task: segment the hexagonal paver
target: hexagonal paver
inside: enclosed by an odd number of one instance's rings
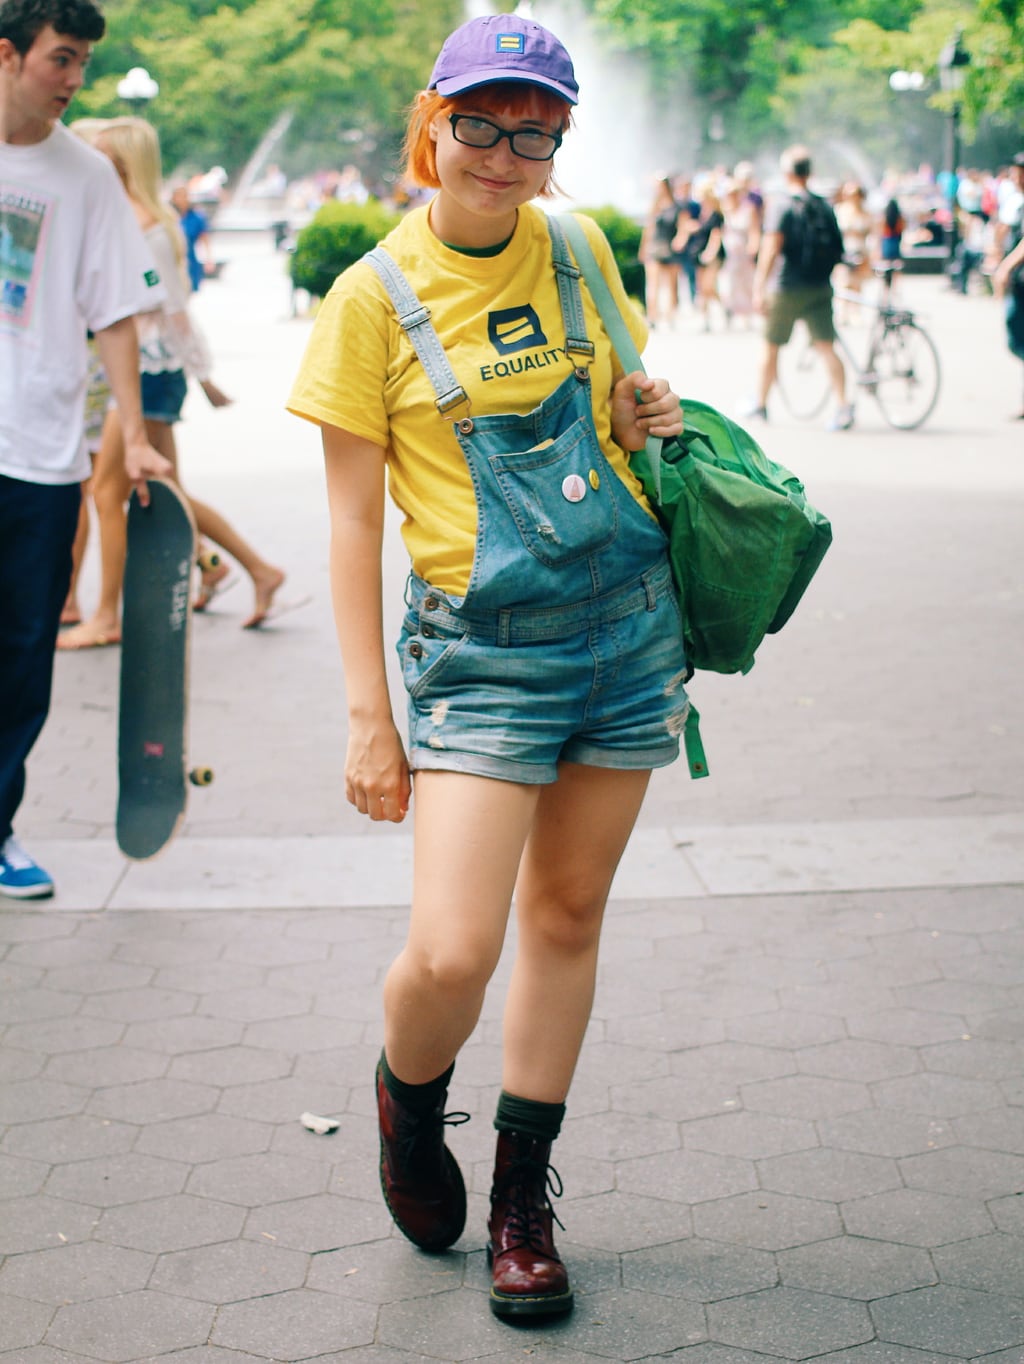
[[[154,1256],[114,1246],[78,1243],[12,1257],[6,1260],[0,1270],[0,1292],[50,1303],[56,1306],[135,1291],[146,1286],[154,1263]]]
[[[295,1077],[286,1077],[256,1084],[232,1086],[224,1091],[218,1106],[219,1112],[275,1123],[297,1120],[300,1114],[307,1110],[330,1115],[343,1113],[347,1106],[348,1088],[322,1083],[314,1085],[308,1080]]]
[[[900,1160],[900,1170],[908,1187],[928,1189],[985,1201],[1024,1190],[1024,1157],[1002,1152],[961,1147],[949,1147],[937,1151]]]
[[[296,1361],[371,1343],[374,1339],[377,1312],[373,1306],[303,1289],[298,1289],[224,1306],[218,1313],[210,1343],[280,1361]]]
[[[100,1299],[59,1309],[47,1334],[47,1342],[59,1348],[84,1352],[91,1357],[115,1364],[127,1364],[148,1355],[179,1350],[206,1342],[214,1317],[214,1309],[205,1304],[143,1290],[110,1298]]]
[[[699,1205],[693,1209],[693,1222],[696,1235],[712,1240],[735,1243],[765,1250],[777,1250],[833,1238],[841,1232],[841,1225],[835,1208],[826,1202],[765,1192],[755,1192]]]
[[[936,1274],[927,1251],[909,1246],[845,1236],[835,1240],[778,1252],[777,1261],[783,1285],[868,1301],[936,1283]]]
[[[917,1114],[890,1113],[869,1109],[822,1122],[819,1126],[822,1142],[828,1146],[895,1158],[926,1152],[953,1144],[956,1139],[951,1120]]]
[[[567,1201],[557,1210],[565,1225],[567,1235],[580,1244],[622,1253],[660,1242],[674,1241],[692,1234],[688,1210],[678,1204],[616,1193],[609,1193],[588,1198]]]
[[[239,1045],[219,1048],[204,1052],[181,1054],[175,1057],[168,1071],[169,1078],[222,1087],[255,1083],[281,1078],[291,1073],[295,1058],[285,1053],[252,1046]]]
[[[272,1153],[263,1153],[216,1161],[196,1168],[188,1180],[187,1193],[255,1208],[269,1202],[281,1202],[324,1192],[329,1178],[328,1169],[319,1163],[288,1158]]]
[[[967,1031],[966,1021],[954,1013],[940,1013],[904,1008],[885,1008],[875,1011],[851,1014],[846,1021],[850,1036],[912,1047],[958,1039]]]
[[[29,1196],[38,1192],[43,1186],[50,1169],[45,1163],[12,1156],[0,1156],[0,1200]]]
[[[999,1150],[1024,1157],[1024,1109],[1001,1109],[955,1119],[953,1124],[957,1138],[966,1146]]]
[[[608,1092],[613,1109],[641,1117],[683,1121],[695,1118],[720,1114],[738,1106],[736,1088],[709,1077],[702,1084],[686,1079],[663,1078],[638,1084],[613,1086]]]
[[[150,1285],[153,1289],[216,1304],[230,1303],[301,1287],[305,1280],[309,1258],[301,1253],[280,1248],[268,1242],[230,1241],[162,1255],[157,1263]]]
[[[816,1121],[863,1109],[871,1105],[870,1093],[866,1087],[853,1082],[809,1075],[793,1075],[784,1078],[741,1086],[741,1094],[745,1108],[757,1112],[765,1112],[808,1121]]]
[[[707,1338],[704,1310],[695,1304],[647,1293],[616,1289],[578,1297],[570,1325],[557,1332],[550,1327],[544,1333],[545,1337],[559,1339],[566,1332],[566,1342],[585,1356],[597,1356],[614,1361],[631,1361],[674,1352],[687,1345]]]
[[[1014,1297],[1024,1296],[1024,1241],[1020,1237],[998,1233],[934,1250],[934,1260],[942,1282],[980,1291]],[[0,1275],[0,1287],[4,1281]]]
[[[670,1199],[689,1204],[712,1200],[757,1188],[757,1176],[752,1162],[736,1158],[697,1151],[674,1151],[632,1160],[619,1161],[615,1168],[616,1185],[621,1192]]]
[[[42,1195],[9,1200],[3,1207],[3,1214],[0,1218],[0,1255],[15,1255],[86,1240],[90,1237],[96,1218],[97,1209]]]
[[[990,1213],[998,1229],[1011,1234],[1024,1235],[1024,1192],[1007,1198],[994,1200],[988,1205]]]
[[[79,1086],[51,1080],[35,1078],[4,1085],[0,1090],[0,1125],[34,1124],[47,1119],[82,1113],[89,1099],[89,1091]]]
[[[717,1117],[692,1120],[683,1127],[683,1147],[754,1160],[761,1158],[814,1148],[819,1144],[813,1125],[798,1119],[771,1114],[740,1111]]]
[[[181,1192],[190,1169],[183,1163],[156,1159],[130,1152],[125,1154],[66,1164],[54,1170],[47,1183],[47,1192],[53,1196],[102,1207],[133,1203],[141,1199],[161,1197]]]
[[[796,1062],[802,1072],[868,1084],[878,1081],[914,1073],[921,1069],[918,1055],[913,1048],[855,1038],[846,1038],[822,1045],[802,1048],[797,1054]]]
[[[1005,1298],[944,1284],[889,1298],[872,1305],[871,1311],[880,1339],[921,1349],[934,1350],[971,1359],[1024,1344],[1024,1300]]]
[[[873,1088],[874,1100],[882,1108],[921,1113],[951,1119],[962,1115],[999,1107],[1003,1101],[997,1086],[988,1082],[965,1079],[951,1075],[925,1073],[876,1084]]]
[[[801,1010],[779,1009],[762,1015],[728,1020],[726,1024],[726,1034],[731,1039],[787,1050],[824,1044],[844,1038],[846,1034],[843,1022],[835,1017]]]
[[[797,1194],[810,1198],[839,1202],[902,1186],[899,1169],[895,1161],[859,1153],[823,1148],[768,1159],[757,1163],[761,1185],[764,1189],[784,1194]]]
[[[75,1115],[11,1129],[3,1140],[3,1149],[14,1154],[30,1156],[53,1164],[125,1153],[130,1150],[138,1135],[138,1129],[131,1125],[112,1122],[86,1115]]]
[[[404,1298],[376,1309],[367,1307],[377,1318],[376,1340],[379,1344],[417,1352],[453,1364],[487,1355],[495,1355],[509,1347],[509,1327],[495,1318],[479,1293],[463,1289],[414,1298]],[[572,1344],[577,1345],[575,1313],[544,1327],[544,1339],[554,1344],[568,1343],[566,1338],[572,1329]]]
[[[622,1258],[623,1283],[625,1287],[706,1303],[739,1296],[777,1285],[778,1276],[773,1255],[746,1247],[694,1238],[626,1253]]]
[[[737,1299],[710,1305],[707,1310],[709,1334],[717,1341],[795,1361],[873,1340],[874,1331],[866,1306],[835,1297],[781,1286]]]
[[[244,1234],[253,1238],[271,1238],[276,1245],[318,1254],[390,1236],[391,1220],[382,1199],[378,1198],[372,1203],[325,1192],[309,1198],[274,1203],[254,1210],[248,1217]]]
[[[88,1112],[93,1115],[142,1124],[154,1123],[211,1111],[220,1097],[220,1092],[213,1087],[163,1079],[157,1079],[128,1085],[118,1085],[96,1091],[88,1104]]]
[[[903,1243],[923,1247],[933,1247],[986,1234],[994,1230],[991,1219],[983,1206],[969,1200],[919,1190],[895,1190],[843,1204],[840,1209],[847,1232],[852,1235]]]
[[[244,1208],[180,1194],[170,1198],[139,1202],[125,1207],[108,1209],[96,1224],[95,1239],[156,1253],[170,1252],[232,1239],[239,1235],[245,1219]]]
[[[364,1243],[317,1255],[313,1258],[307,1280],[307,1288],[370,1303],[382,1304],[449,1291],[461,1285],[463,1266],[462,1257],[457,1255],[429,1256],[412,1253],[407,1242],[390,1236],[386,1239]]]
[[[661,1151],[677,1150],[680,1144],[677,1125],[673,1122],[641,1118],[633,1118],[625,1114],[607,1113],[575,1119],[568,1125],[559,1148],[592,1156],[599,1159],[611,1160],[648,1155]]]
[[[242,1024],[221,1019],[190,1015],[190,1010],[180,1015],[135,1022],[126,1029],[124,1040],[126,1044],[171,1055],[208,1051],[232,1046],[240,1042],[244,1031]]]
[[[45,1073],[48,1078],[73,1083],[87,1075],[92,1086],[96,1088],[158,1078],[167,1071],[168,1059],[155,1053],[119,1046],[112,1046],[55,1056],[47,1063]]]
[[[0,1293],[0,1350],[3,1358],[14,1358],[20,1361],[25,1360],[30,1350],[42,1341],[53,1314],[53,1307],[46,1304]]]
[[[135,1148],[140,1153],[167,1158],[174,1158],[194,1164],[261,1152],[268,1148],[274,1132],[273,1126],[219,1113],[209,1113],[198,1116],[151,1124],[143,1129]]]

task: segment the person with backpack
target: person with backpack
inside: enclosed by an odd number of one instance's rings
[[[461,1238],[467,1213],[464,1179],[445,1140],[447,1128],[465,1120],[444,1107],[457,1055],[474,1028],[504,941],[514,890],[518,945],[507,998],[487,1241],[491,1310],[502,1319],[552,1317],[572,1310],[574,1290],[554,1244],[552,1199],[562,1187],[549,1162],[591,1012],[604,904],[653,770],[675,760],[688,717],[681,621],[662,531],[628,462],[650,437],[673,438],[684,430],[680,402],[665,380],[623,370],[556,226],[532,200],[552,193],[553,161],[579,94],[570,55],[553,33],[519,13],[475,17],[451,33],[410,113],[405,174],[436,194],[404,217],[377,249],[339,275],[318,313],[288,407],[321,427],[331,521],[331,578],[350,718],[345,777],[347,799],[372,821],[415,819],[415,850],[408,938],[384,982],[384,1038],[376,1079],[382,1190],[393,1220],[412,1243],[437,1254]],[[400,737],[388,688],[381,560],[386,488],[400,509],[411,563],[399,649],[408,700],[409,746]],[[592,218],[579,221],[638,346],[647,328],[628,302],[608,242]]]
[[[767,398],[777,376],[779,349],[789,341],[796,321],[804,322],[826,366],[835,399],[835,409],[826,426],[836,432],[853,426],[854,406],[846,400],[846,371],[836,350],[831,273],[843,256],[843,238],[831,205],[808,189],[812,165],[810,153],[805,146],[793,146],[783,153],[780,164],[786,180],[786,201],[773,204],[768,212],[754,280],[754,307],[766,314],[765,345],[756,400],[745,415],[767,419]],[[781,263],[776,292],[768,300],[768,285],[777,263]]]

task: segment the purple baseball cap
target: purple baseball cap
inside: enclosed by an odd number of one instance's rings
[[[428,87],[447,97],[487,84],[503,81],[520,81],[549,88],[574,106],[578,101],[578,88],[571,59],[563,44],[549,31],[536,22],[516,15],[502,14],[472,19],[455,30],[446,40],[437,58]]]

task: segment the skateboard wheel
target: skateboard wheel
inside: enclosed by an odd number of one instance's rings
[[[221,560],[220,555],[215,551],[206,550],[197,556],[197,564],[201,571],[206,572],[219,567]]]
[[[212,769],[208,767],[198,767],[193,769],[189,773],[189,779],[192,784],[198,786],[208,786],[214,781],[214,773]]]

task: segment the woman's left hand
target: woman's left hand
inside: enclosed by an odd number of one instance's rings
[[[670,388],[667,380],[644,375],[641,370],[622,377],[613,387],[611,397],[611,424],[613,437],[618,445],[627,452],[634,452],[643,448],[649,436],[667,439],[680,434],[684,428],[680,399]]]

